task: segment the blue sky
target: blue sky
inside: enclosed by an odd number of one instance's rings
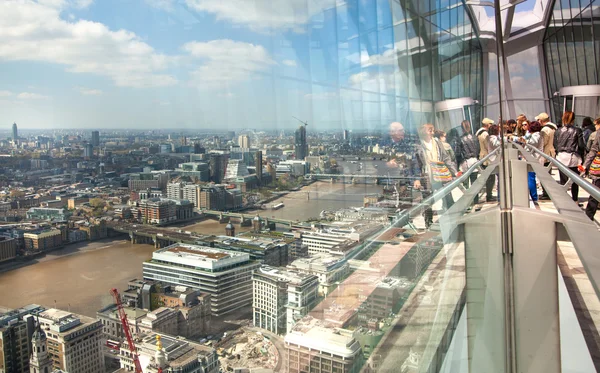
[[[310,19],[323,20],[323,11],[333,1],[279,0],[231,0],[222,2],[210,0],[5,0],[0,3],[0,116],[3,123],[17,122],[21,128],[69,127],[74,128],[208,128],[281,127],[292,123],[291,114],[313,120],[313,87],[307,81],[316,76],[326,85],[336,82],[339,76],[328,76],[328,66],[338,61],[313,61],[308,58],[308,38],[314,38],[309,23]]]

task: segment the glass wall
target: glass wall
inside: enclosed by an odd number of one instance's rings
[[[598,72],[600,65],[600,23],[598,19],[600,12],[600,2],[587,0],[581,1],[573,1],[561,0],[555,2],[548,28],[544,41],[544,50],[547,67],[548,87],[551,99],[551,104],[554,117],[559,118],[563,108],[563,98],[554,94],[564,87],[583,85],[595,85],[600,83]],[[590,112],[585,114],[594,116],[598,114]],[[584,101],[582,110],[586,110]],[[575,110],[577,115],[579,110]]]

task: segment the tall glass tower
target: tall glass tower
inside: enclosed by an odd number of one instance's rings
[[[17,140],[18,138],[18,131],[17,124],[15,123],[13,123],[12,128],[12,135],[13,141]]]
[[[308,154],[308,146],[306,136],[306,129],[304,125],[301,125],[295,132],[295,140],[294,144],[295,144],[296,159],[300,160],[304,160],[304,159]]]

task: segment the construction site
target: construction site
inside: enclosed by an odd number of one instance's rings
[[[272,340],[275,337],[260,331],[255,331],[248,328],[244,327],[227,335],[216,345],[217,354],[219,358],[222,371],[232,372],[244,369],[248,372],[257,373],[281,372],[282,365],[281,356],[283,350],[280,351]]]

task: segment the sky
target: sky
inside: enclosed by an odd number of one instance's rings
[[[400,74],[395,52],[424,42],[410,23],[405,32],[392,22],[406,11],[397,7],[391,13],[389,0],[110,0],[0,0],[0,126],[9,128],[14,121],[22,128],[141,129],[201,129],[205,130],[274,129],[292,129],[298,126],[295,116],[318,128],[330,130],[378,128],[406,116],[414,101],[423,99],[411,78]],[[427,19],[452,33],[460,33],[461,27],[448,22],[457,18],[453,0],[440,0],[440,6],[449,8]],[[461,53],[455,49],[445,48],[440,53]],[[458,77],[443,83],[459,84]],[[447,38],[449,34],[439,34],[434,37]],[[527,78],[528,70],[520,73]]]
[[[294,123],[291,114],[311,121],[313,88],[305,82],[315,75],[327,76],[325,64],[310,64],[303,48],[295,48],[293,44],[308,45],[306,39],[311,37],[307,23],[315,16],[323,18],[323,9],[335,5],[330,0],[232,0],[224,1],[202,0],[2,0],[0,6],[0,120],[8,125],[16,121],[21,128],[222,128],[256,128]]]

